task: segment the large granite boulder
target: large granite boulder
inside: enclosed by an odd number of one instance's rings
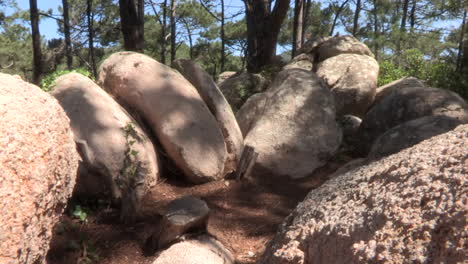
[[[337,115],[342,115],[349,114],[358,116],[362,116],[374,101],[377,85],[377,81],[379,70],[379,66],[376,60],[372,57],[366,55],[346,54],[341,54],[336,56],[329,58],[317,65],[317,75],[325,80],[332,92],[335,98]]]
[[[223,246],[220,242],[213,238],[206,235],[197,238],[184,241],[175,244],[160,254],[152,264],[234,264],[235,260],[231,252]]]
[[[418,79],[414,77],[406,77],[399,79],[387,84],[377,88],[374,102],[378,102],[379,101],[394,90],[401,89],[403,89],[407,87],[424,87],[426,86],[423,81]]]
[[[52,230],[62,214],[75,185],[79,156],[76,149],[68,119],[65,113],[55,99],[35,86],[10,75],[0,73],[0,209],[0,264],[29,264],[44,263],[52,235]]]
[[[216,120],[195,88],[176,71],[164,65],[145,55],[132,52],[120,52],[112,55],[103,62],[99,71],[99,82],[103,88],[111,94],[125,107],[130,110],[130,114],[136,114],[147,124],[160,142],[169,156],[183,172],[187,180],[193,183],[201,183],[224,178],[224,167],[226,163],[227,153],[223,135]]]
[[[272,175],[287,176],[294,178],[300,178],[308,176],[317,168],[324,165],[329,158],[333,155],[340,145],[342,137],[341,130],[335,120],[335,106],[333,97],[329,90],[317,76],[312,72],[299,69],[293,69],[280,72],[266,93],[267,97],[264,109],[258,117],[245,138],[245,144],[254,148],[259,154],[257,164],[270,171]]]
[[[227,157],[225,167],[224,165],[225,174],[233,172],[237,168],[237,164],[240,158],[243,146],[243,137],[240,129],[233,112],[229,104],[216,84],[208,73],[202,69],[199,65],[192,61],[187,59],[177,59],[171,65],[180,72],[187,80],[191,82],[207,105],[211,112],[218,122],[224,137],[227,151]]]
[[[374,57],[373,53],[370,50],[366,45],[358,40],[354,37],[350,35],[343,35],[345,36],[325,37],[320,37],[311,39],[305,43],[303,47],[299,51],[299,53],[306,53],[312,55],[314,58],[315,62],[320,62],[332,57],[337,56],[343,54],[350,54],[365,55],[369,56]]]
[[[237,111],[252,94],[262,92],[267,89],[268,82],[262,75],[258,74],[254,74],[246,72],[242,72],[236,74],[222,82],[219,87],[227,100],[230,104],[234,111]]]
[[[83,160],[84,167],[89,171],[88,175],[103,177],[103,181],[96,179],[94,184],[106,183],[107,191],[110,191],[113,199],[121,202],[121,220],[125,222],[133,222],[137,214],[140,201],[150,188],[155,185],[159,177],[159,170],[157,158],[152,142],[136,122],[114,99],[90,79],[78,73],[69,73],[58,78],[51,93],[59,102],[69,117],[76,144]],[[82,184],[77,192],[86,193],[87,186]],[[93,184],[88,179],[87,183]],[[92,185],[90,189],[96,189]]]
[[[455,93],[450,91],[436,88],[426,87],[407,87],[403,89],[392,89],[392,91],[382,98],[371,107],[364,117],[359,132],[361,139],[359,149],[362,154],[367,154],[375,139],[391,128],[411,120],[426,116],[435,115],[441,115],[451,117],[459,120],[463,123],[468,122],[468,104],[459,96]]]
[[[266,101],[267,97],[267,93],[257,93],[252,95],[244,104],[239,110],[236,114],[236,118],[243,136],[246,137],[248,133],[252,127],[255,121],[261,114],[265,106]]]
[[[461,121],[457,119],[440,115],[434,116],[427,116],[420,118],[411,120],[388,130],[375,140],[368,156],[369,159],[375,159],[387,156],[398,152],[403,149],[410,147],[422,141],[437,135],[442,134],[454,129],[456,127],[461,124]]]
[[[466,240],[468,233],[466,226],[468,185],[467,171],[468,157],[468,125],[463,125],[450,132],[432,138],[410,148],[364,166],[353,169],[330,180],[320,187],[310,192],[307,196],[285,220],[278,232],[268,247],[260,263],[269,264],[299,263],[304,264],[323,263],[463,263],[466,259]]]
[[[346,35],[340,36],[333,37],[320,44],[317,50],[318,56],[318,61],[320,62],[332,57],[334,57],[343,54],[351,54],[364,55],[374,57],[373,53],[370,50],[366,45],[358,40],[354,37],[350,35]]]

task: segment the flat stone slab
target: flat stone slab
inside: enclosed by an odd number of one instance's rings
[[[186,196],[170,202],[162,217],[162,220],[157,230],[148,240],[146,245],[148,252],[154,252],[168,246],[179,238],[184,234],[190,232],[202,231],[206,230],[206,226],[210,211],[205,201],[202,200],[193,196]]]

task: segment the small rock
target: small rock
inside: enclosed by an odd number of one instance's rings
[[[205,231],[210,211],[205,201],[192,196],[186,196],[175,200],[170,203],[169,204],[163,216],[161,223],[158,229],[148,240],[146,246],[148,252],[154,252],[168,246],[187,232],[200,231]]]
[[[234,257],[221,243],[213,238],[206,235],[202,235],[196,239],[184,241],[173,245],[169,248],[161,253],[153,263],[154,264],[234,264]]]

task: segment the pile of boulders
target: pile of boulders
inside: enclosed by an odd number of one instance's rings
[[[0,146],[0,202],[4,211],[0,218],[5,225],[1,228],[0,263],[40,263],[47,249],[51,231],[73,190],[79,196],[106,194],[119,204],[121,222],[135,223],[143,197],[157,182],[168,166],[182,180],[195,185],[221,180],[248,165],[251,176],[287,177],[292,180],[307,177],[326,164],[346,145],[361,157],[345,165],[330,177],[330,181],[310,194],[285,221],[264,255],[263,263],[339,263],[400,262],[412,263],[435,262],[444,259],[451,263],[462,259],[466,235],[464,220],[467,213],[466,201],[467,135],[468,105],[461,97],[450,91],[429,87],[422,81],[408,77],[377,88],[379,66],[368,47],[350,35],[312,39],[271,81],[251,73],[225,73],[218,84],[197,64],[189,60],[175,60],[171,68],[145,55],[133,52],[114,53],[101,64],[97,82],[77,73],[71,73],[56,79],[50,95],[16,77],[0,74],[0,116],[2,123]],[[158,226],[147,240],[147,252],[165,250],[154,263],[234,263],[232,255],[213,238],[207,236],[183,238],[186,231],[205,231],[209,210],[205,202],[195,197],[185,197],[170,203]]]

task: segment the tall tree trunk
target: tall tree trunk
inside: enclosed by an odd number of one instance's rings
[[[72,48],[71,43],[70,29],[69,10],[68,0],[62,0],[63,10],[64,27],[65,43],[65,47],[67,62],[67,66],[68,70],[71,70],[73,66]]]
[[[332,25],[329,35],[330,36],[332,36],[334,32],[335,26],[336,28],[337,21],[339,17],[339,16],[344,9],[349,0],[345,0],[339,7],[335,14],[335,16]]]
[[[171,62],[175,60],[176,58],[176,23],[175,19],[176,15],[176,10],[177,0],[171,0],[171,14],[170,18],[171,30]]]
[[[307,0],[304,13],[303,23],[302,34],[302,39],[304,43],[305,41],[305,35],[307,28],[309,25],[309,20],[311,5],[311,0]]]
[[[461,73],[463,69],[462,54],[465,56],[467,55],[463,53],[464,35],[465,31],[465,27],[467,14],[467,10],[468,8],[465,8],[464,10],[461,28],[459,43],[459,46],[457,56],[456,71]]]
[[[250,72],[259,72],[263,67],[272,63],[275,55],[276,55],[276,47],[280,28],[289,8],[290,0],[276,0],[273,10],[271,10],[271,0],[244,0],[246,11],[247,33],[247,70]]]
[[[380,49],[379,45],[378,38],[380,34],[379,32],[378,15],[378,0],[372,0],[373,4],[373,10],[372,10],[374,29],[373,35],[374,41],[374,51],[375,59],[378,60],[379,56],[379,49]]]
[[[400,62],[401,57],[401,53],[402,43],[404,39],[404,36],[406,32],[406,23],[408,11],[409,0],[403,0],[403,6],[402,15],[401,19],[399,37],[398,35],[396,46],[396,51],[398,63]]]
[[[410,13],[410,30],[412,34],[414,31],[416,16],[416,10],[417,4],[417,0],[413,0],[412,5],[412,7]]]
[[[162,19],[163,23],[161,33],[160,39],[161,49],[161,53],[160,55],[161,59],[161,63],[166,64],[166,39],[167,19],[167,0],[164,0],[162,8],[163,13],[163,17]]]
[[[143,52],[144,48],[144,0],[119,0],[120,13],[121,21],[121,29],[123,34],[124,42],[124,46],[125,50]]]
[[[221,59],[220,72],[224,72],[226,56],[225,53],[225,13],[224,0],[221,0],[221,33],[220,31],[221,37]]]
[[[94,47],[94,37],[93,20],[94,20],[93,16],[92,7],[93,1],[91,0],[87,0],[87,15],[88,35],[89,61],[93,75],[96,79],[97,75],[96,62],[95,58]]]
[[[37,0],[29,0],[30,6],[30,10],[31,28],[32,34],[33,56],[33,83],[39,85],[42,71],[42,61],[41,44],[39,28],[39,16],[37,6]]]
[[[303,40],[302,38],[303,34],[304,10],[305,6],[304,4],[304,0],[295,0],[294,16],[293,27],[293,38],[292,57],[296,57],[296,52],[301,48],[303,44]]]
[[[359,19],[361,8],[361,0],[357,0],[356,5],[354,16],[353,26],[352,33],[353,37],[354,35],[355,37],[358,30],[359,24]]]

